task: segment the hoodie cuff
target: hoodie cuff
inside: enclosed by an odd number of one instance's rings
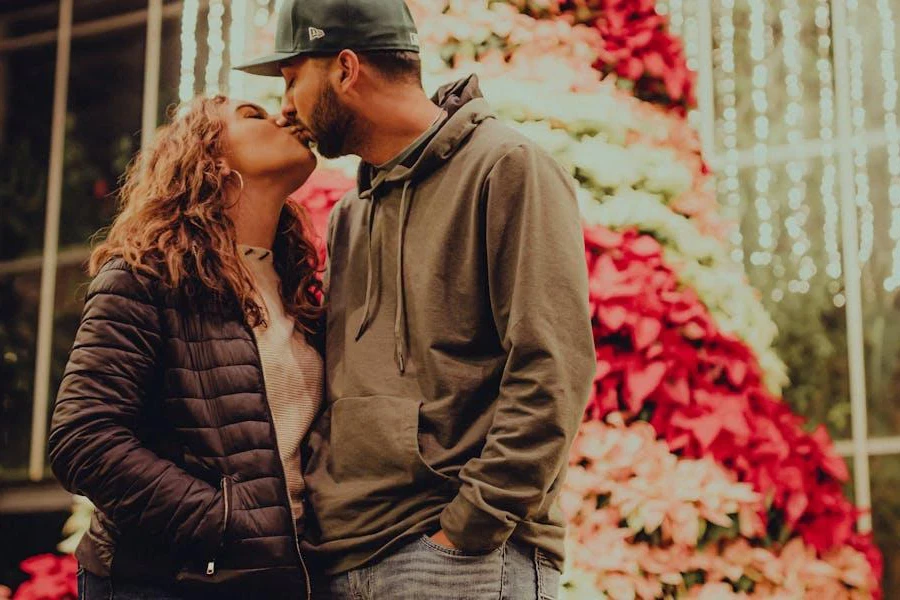
[[[461,495],[457,495],[451,503],[446,506],[441,515],[440,520],[441,526],[444,532],[455,547],[465,553],[476,554],[482,554],[491,552],[497,549],[505,543],[511,535],[517,525],[513,522],[499,518],[479,508]]]

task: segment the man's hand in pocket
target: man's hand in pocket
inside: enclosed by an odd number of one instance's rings
[[[432,541],[446,548],[452,549],[456,549],[456,548],[446,535],[442,529],[435,534],[431,538]]]

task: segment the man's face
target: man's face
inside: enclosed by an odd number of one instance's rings
[[[295,122],[309,130],[316,140],[318,152],[326,158],[336,158],[349,153],[348,140],[352,134],[355,122],[355,116],[340,100],[336,91],[329,80],[330,69],[335,68],[334,61],[328,58],[300,57],[281,66],[281,71],[285,81],[286,88],[282,103],[282,116],[290,122]]]

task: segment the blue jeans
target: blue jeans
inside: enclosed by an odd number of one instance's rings
[[[560,573],[539,550],[510,542],[490,554],[473,556],[438,545],[427,536],[423,536],[373,564],[330,578],[313,582],[313,600],[557,600],[559,591]]]

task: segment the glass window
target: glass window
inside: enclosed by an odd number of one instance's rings
[[[146,30],[142,25],[72,40],[68,97],[62,206],[62,224],[59,242],[61,248],[76,244],[85,245],[94,233],[109,222],[115,210],[114,192],[118,178],[139,146],[142,108]]]
[[[0,481],[13,481],[26,480],[29,456],[37,319],[40,285],[40,272],[34,269],[16,273],[0,269],[0,449]]]
[[[58,270],[51,371],[51,394],[55,396],[78,324],[89,279],[82,265],[88,254],[88,242],[97,231],[111,223],[117,207],[117,185],[125,169],[140,145],[142,114],[146,29],[142,25],[73,41],[72,47],[66,147],[65,181],[63,193],[62,218],[66,226],[60,229],[60,252],[70,252],[71,259]],[[177,100],[179,68],[180,25],[177,19],[168,19],[163,25],[159,97],[160,113]]]
[[[49,153],[56,48],[54,44],[0,53],[0,154],[0,214],[5,215],[0,221],[0,261],[39,254],[43,245],[47,176]]]
[[[5,24],[4,37],[12,38],[51,31],[57,28],[59,12],[58,2],[54,0],[10,0],[3,3],[3,7],[0,11],[0,16]]]
[[[169,109],[178,103],[179,99],[181,48],[181,24],[179,18],[171,18],[163,21],[162,30],[159,89],[157,120],[157,125],[166,122]]]
[[[148,0],[76,0],[73,9],[73,23],[77,24],[81,22],[92,21],[147,9],[148,4]]]
[[[37,327],[37,309],[39,304],[41,252],[44,241],[45,212],[56,46],[53,42],[0,51],[0,213],[3,217],[0,221],[0,481],[21,481],[27,479],[31,427]],[[57,7],[55,2],[37,5],[23,2],[4,7],[5,21],[0,24],[0,39],[27,35],[55,27]]]
[[[0,54],[0,195],[0,308],[0,477],[0,481],[26,479],[33,407],[34,373],[40,283],[56,47],[46,41]],[[143,98],[146,25],[139,21],[124,28],[74,37],[71,46],[59,248],[51,354],[50,393],[46,401],[52,405],[78,323],[88,280],[84,267],[92,235],[112,221],[117,205],[116,190],[120,176],[140,144]],[[163,20],[158,120],[163,120],[166,108],[177,101],[180,72],[180,20],[175,16]],[[7,32],[15,30],[17,35],[56,30],[56,3],[29,4],[8,21]],[[78,0],[74,13],[75,25],[146,8],[146,1]]]

